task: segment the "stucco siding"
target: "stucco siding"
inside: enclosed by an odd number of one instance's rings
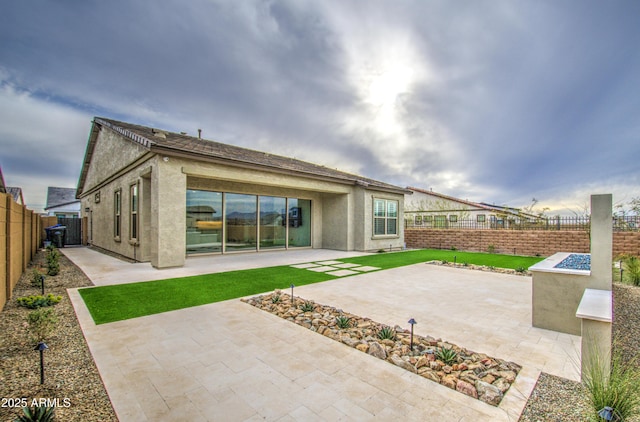
[[[83,190],[85,192],[89,192],[97,186],[105,181],[144,155],[147,151],[143,146],[135,143],[125,138],[113,131],[107,128],[102,128],[98,134],[91,159],[91,163],[98,163],[100,164],[90,166],[88,170]]]

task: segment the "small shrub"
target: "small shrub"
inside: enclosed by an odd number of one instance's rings
[[[387,326],[383,326],[377,333],[377,337],[382,340],[386,339],[389,340],[395,340],[396,336],[396,331],[392,328]]]
[[[620,353],[614,351],[612,358],[608,356],[603,356],[594,348],[595,353],[591,355],[583,374],[584,381],[594,420],[601,420],[597,412],[607,406],[612,408],[620,420],[626,420],[633,415],[638,415],[640,411],[640,370],[635,359],[631,361],[624,361]],[[610,372],[606,373],[606,362],[610,359]]]
[[[526,272],[526,268],[522,267],[519,267],[515,268],[515,270],[517,273],[524,273]]]
[[[341,315],[336,317],[336,325],[341,329],[347,329],[351,327],[351,318],[343,315]]]
[[[46,249],[47,249],[47,253],[46,258],[48,270],[47,273],[50,276],[54,276],[58,274],[60,269],[59,260],[60,256],[60,252],[53,245],[49,245]]]
[[[495,271],[496,267],[494,266],[488,266],[488,269],[491,271]]]
[[[44,278],[44,274],[43,274],[37,269],[33,269],[32,271],[32,275],[31,284],[36,287],[41,288]]]
[[[440,262],[444,265],[448,264],[448,261],[447,260],[443,260]]]
[[[50,422],[54,420],[55,407],[37,406],[32,408],[30,407],[23,407],[23,415],[19,416],[16,420],[16,422]]]
[[[628,281],[635,286],[640,286],[640,260],[634,256],[630,256],[624,260],[624,272]]]
[[[313,312],[315,308],[315,306],[314,302],[310,301],[305,301],[301,306],[300,304],[300,309],[304,312]]]
[[[38,309],[36,308],[51,306],[57,304],[62,298],[62,296],[56,296],[50,293],[46,296],[38,295],[34,295],[23,297],[17,298],[18,304],[21,306],[31,309]]]
[[[282,300],[281,296],[279,293],[275,293],[271,296],[271,300],[273,304],[276,304],[281,302]]]
[[[452,251],[457,251],[457,248],[454,246],[453,246],[449,249]]]
[[[437,359],[443,362],[447,365],[451,365],[457,362],[458,356],[457,352],[453,348],[443,347],[439,347],[436,352],[435,355]]]
[[[29,336],[29,340],[33,342],[34,344],[48,339],[55,329],[58,321],[57,315],[53,309],[49,308],[45,309],[41,308],[30,312],[27,316],[27,331]]]
[[[464,262],[462,263],[463,267],[468,267],[469,264],[466,262]]]
[[[490,253],[495,253],[496,247],[495,249],[495,245],[491,244],[487,246],[487,252]]]

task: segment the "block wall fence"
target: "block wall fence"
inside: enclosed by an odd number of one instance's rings
[[[11,297],[13,289],[29,263],[35,255],[42,239],[43,224],[39,215],[14,201],[11,195],[0,193],[0,310]]]
[[[405,241],[408,248],[457,249],[467,251],[487,252],[492,245],[495,253],[504,253],[531,256],[550,256],[557,252],[590,253],[590,240],[588,231],[554,231],[532,230],[487,230],[457,229],[406,228],[405,233]],[[640,232],[625,231],[625,232],[613,232],[613,258],[623,254],[627,254],[640,257]]]

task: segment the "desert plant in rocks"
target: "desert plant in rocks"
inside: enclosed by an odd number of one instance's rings
[[[452,365],[456,363],[458,359],[458,353],[451,347],[440,347],[436,350],[435,355],[436,359],[440,360],[447,365]]]
[[[624,268],[627,280],[629,281],[629,283],[635,286],[640,286],[640,261],[636,256],[631,256],[624,259]]]
[[[58,322],[57,316],[55,312],[52,308],[41,308],[28,313],[26,320],[26,328],[30,342],[36,344],[39,342],[47,340],[54,331]]]
[[[347,329],[351,327],[351,318],[343,315],[340,315],[336,317],[336,325],[341,329]]]
[[[282,300],[282,298],[280,294],[278,293],[274,293],[271,297],[271,301],[273,304],[277,304],[281,302]]]
[[[17,301],[20,306],[25,307],[30,309],[34,309],[51,306],[56,304],[60,302],[63,296],[57,296],[50,293],[45,296],[41,295],[34,295],[17,298]]]
[[[55,276],[59,274],[60,268],[59,260],[60,256],[60,252],[52,245],[48,245],[46,249],[47,249],[47,253],[46,258],[48,271],[46,272],[50,276]]]
[[[379,329],[377,333],[377,337],[382,340],[395,340],[396,336],[396,331],[392,328],[388,326],[384,326]]]
[[[31,275],[31,284],[35,287],[41,288],[44,280],[44,274],[43,274],[36,268],[35,267],[32,271]]]
[[[614,349],[613,356],[603,356],[595,346],[583,374],[583,380],[588,396],[592,411],[592,420],[597,421],[603,420],[597,413],[605,407],[613,408],[614,417],[620,418],[615,420],[626,420],[630,417],[640,415],[640,370],[636,359],[629,361],[624,361],[621,354]],[[607,373],[607,362],[611,368]]]
[[[314,302],[310,301],[304,301],[303,304],[300,305],[300,310],[302,310],[304,312],[313,312],[315,308],[315,306]]]
[[[37,406],[33,407],[23,407],[23,415],[20,415],[14,422],[49,422],[54,420],[55,412],[55,407]]]

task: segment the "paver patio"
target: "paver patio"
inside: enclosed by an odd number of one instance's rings
[[[295,295],[392,325],[405,325],[409,318],[416,318],[415,334],[439,337],[467,348],[521,364],[523,369],[498,408],[488,405],[236,300],[95,326],[76,289],[69,292],[92,353],[120,421],[236,420],[387,420],[516,421],[541,371],[578,380],[580,337],[531,327],[531,278],[422,264],[410,266],[362,274],[295,288]],[[315,251],[315,256],[305,256],[303,251],[270,255],[276,260],[289,259],[290,264],[334,259],[346,256],[345,252]],[[240,255],[208,258],[216,265],[235,260],[241,266]],[[127,264],[110,275],[126,279],[126,269],[146,264]],[[84,271],[107,283],[109,275],[89,268]],[[64,251],[75,262],[73,255],[97,254],[90,250]],[[164,269],[162,278],[173,276]]]

